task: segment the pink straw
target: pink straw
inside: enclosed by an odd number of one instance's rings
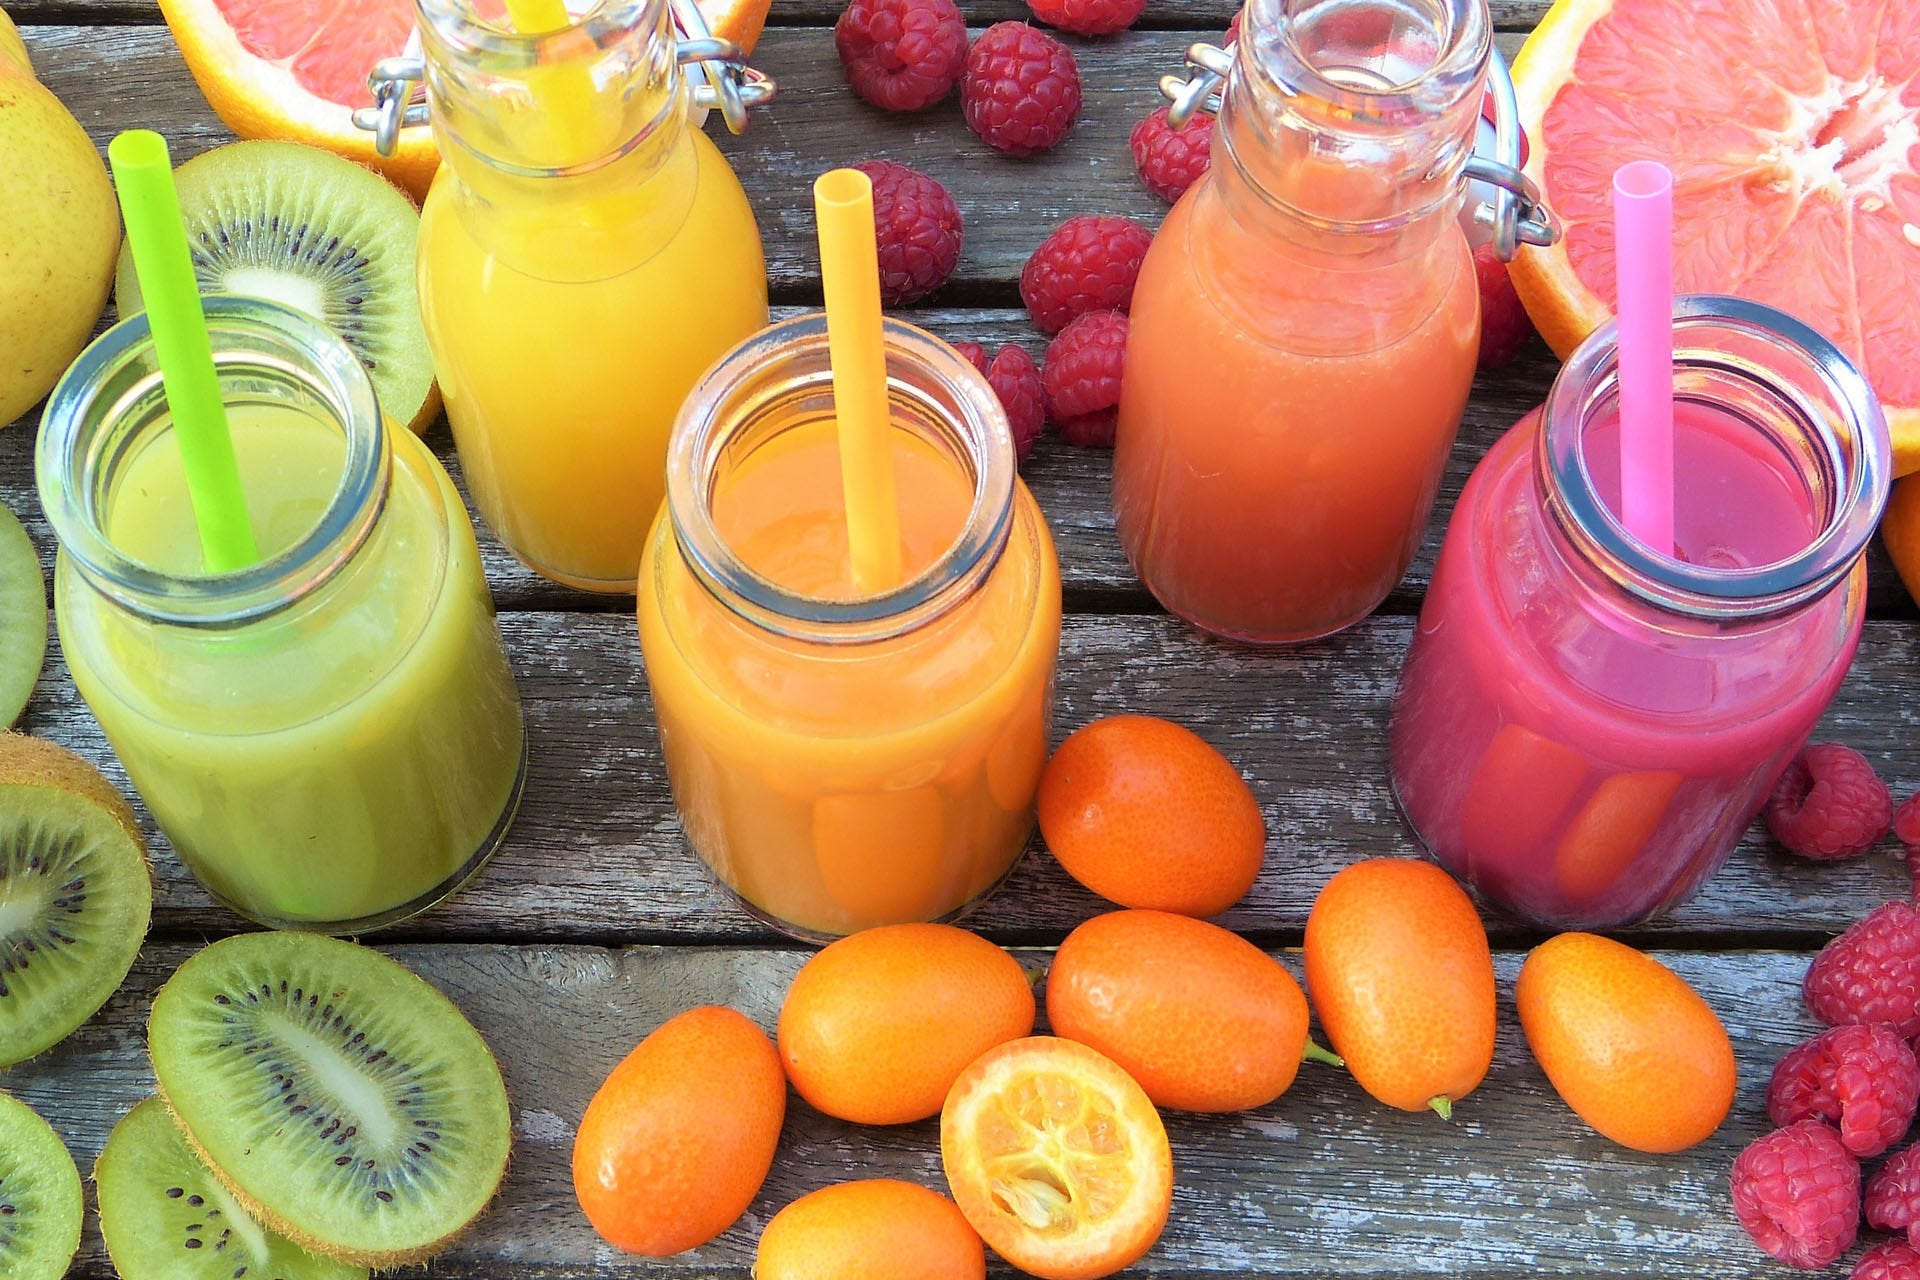
[[[1673,364],[1672,175],[1666,166],[1652,160],[1621,165],[1613,179],[1618,329],[1622,521],[1629,532],[1658,553],[1674,554]]]

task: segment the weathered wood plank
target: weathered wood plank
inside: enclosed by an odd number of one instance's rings
[[[1132,124],[1162,102],[1155,87],[1161,74],[1178,68],[1190,32],[1135,32],[1113,37],[1080,61],[1085,93],[1080,121],[1066,141],[1045,156],[1017,162],[995,154],[967,130],[955,99],[912,117],[890,116],[857,100],[846,87],[829,30],[784,27],[767,34],[755,62],[779,80],[782,95],[744,138],[724,140],[759,216],[773,283],[778,290],[818,293],[817,249],[810,205],[802,196],[818,173],[831,166],[877,157],[913,163],[948,185],[971,229],[950,293],[974,302],[1015,302],[1012,288],[1027,255],[1063,217],[1076,213],[1124,213],[1156,226],[1165,207],[1136,179],[1126,141]],[[31,51],[42,76],[101,144],[127,126],[164,127],[179,159],[184,159],[230,138],[196,88],[168,32],[161,28],[49,27],[31,31]]]
[[[128,25],[160,22],[162,16],[156,0],[13,0],[6,8],[21,24]],[[1200,29],[1223,26],[1238,7],[1238,0],[1153,0],[1137,25],[1142,29]],[[769,21],[784,26],[830,24],[844,7],[844,0],[776,0]],[[1501,30],[1526,31],[1535,26],[1548,7],[1550,0],[1490,0],[1495,23]],[[970,23],[985,24],[1000,20],[1029,18],[1031,11],[1022,0],[961,0],[959,6]]]
[[[1503,1017],[1495,1067],[1482,1089],[1459,1104],[1452,1122],[1390,1111],[1365,1097],[1345,1073],[1309,1065],[1288,1095],[1258,1112],[1222,1117],[1168,1116],[1178,1182],[1172,1219],[1160,1244],[1128,1275],[1170,1277],[1229,1272],[1280,1277],[1394,1277],[1443,1271],[1501,1280],[1538,1277],[1784,1277],[1746,1240],[1727,1206],[1724,1177],[1737,1150],[1766,1128],[1764,1082],[1779,1053],[1811,1032],[1797,996],[1804,954],[1662,954],[1725,1019],[1738,1052],[1742,1086],[1731,1121],[1708,1143],[1676,1157],[1648,1157],[1624,1151],[1593,1134],[1560,1103],[1527,1053],[1512,1016],[1511,987],[1519,956],[1498,957]],[[851,1177],[892,1175],[944,1190],[935,1122],[867,1131],[829,1119],[794,1100],[771,1179],[743,1221],[712,1244],[671,1260],[646,1264],[603,1245],[574,1205],[569,1171],[572,1131],[604,1073],[659,1021],[697,1003],[730,1003],[770,1029],[800,955],[792,952],[555,947],[404,946],[396,954],[450,994],[493,1045],[517,1105],[517,1150],[500,1202],[452,1252],[411,1276],[593,1278],[643,1274],[746,1280],[758,1231],[780,1206],[806,1191]],[[44,1110],[86,1169],[115,1119],[151,1088],[141,1043],[150,994],[186,953],[180,946],[150,947],[127,986],[89,1026],[42,1059],[0,1074],[0,1084]],[[91,1225],[78,1276],[111,1274]]]
[[[712,941],[766,939],[768,934],[718,890],[684,844],[670,805],[633,624],[625,614],[542,613],[503,616],[529,716],[531,775],[518,823],[487,875],[406,930],[406,937],[501,940]],[[1270,834],[1267,866],[1249,898],[1225,917],[1234,927],[1281,941],[1296,938],[1318,889],[1335,870],[1361,857],[1415,852],[1394,810],[1384,777],[1384,719],[1411,621],[1378,618],[1337,639],[1293,652],[1258,653],[1202,641],[1165,616],[1080,616],[1066,621],[1055,735],[1096,717],[1125,711],[1164,715],[1192,726],[1243,769],[1263,806]],[[1780,854],[1757,829],[1699,897],[1643,934],[1676,941],[1761,937],[1803,940],[1840,929],[1885,898],[1907,895],[1907,877],[1899,858],[1887,855],[1818,866]],[[1902,797],[1920,784],[1920,749],[1913,673],[1920,668],[1920,634],[1909,624],[1873,623],[1854,671],[1820,732],[1865,750]],[[1001,940],[1049,943],[1101,907],[1043,852],[1034,851],[973,922]],[[51,663],[22,726],[79,750],[125,781],[58,661]],[[156,929],[175,937],[231,931],[239,922],[204,896],[162,842],[156,845]],[[1501,937],[1530,936],[1496,918]]]
[[[1048,519],[1055,537],[1069,603],[1141,611],[1158,609],[1132,573],[1114,531],[1109,499],[1110,454],[1074,448],[1048,434],[1022,471]],[[1421,552],[1382,611],[1401,614],[1416,610],[1459,490],[1484,452],[1516,418],[1544,398],[1558,364],[1543,345],[1536,343],[1524,359],[1477,382]],[[627,608],[626,601],[588,596],[547,582],[512,558],[477,520],[486,571],[501,609]],[[37,419],[33,415],[0,436],[0,501],[24,521],[50,568],[55,541],[40,511],[32,475],[32,441]],[[1022,344],[1039,361],[1045,341],[1030,325],[1023,310],[948,309],[904,310],[900,316],[952,340]],[[1870,607],[1875,617],[1920,618],[1877,540],[1871,554]],[[450,433],[442,420],[429,429],[428,439],[459,481],[460,475]],[[779,307],[777,316],[795,314],[800,308]]]

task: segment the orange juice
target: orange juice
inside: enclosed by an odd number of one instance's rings
[[[1224,93],[1211,170],[1177,204],[1152,244],[1135,291],[1116,441],[1113,501],[1119,535],[1138,574],[1168,609],[1211,631],[1252,644],[1310,640],[1347,627],[1375,608],[1407,570],[1423,534],[1474,374],[1480,323],[1477,282],[1458,216],[1491,53],[1491,24],[1483,0],[1447,0],[1416,10],[1372,0],[1251,0]]]
[[[1032,834],[1034,795],[1047,752],[1052,684],[1060,630],[1059,576],[1051,539],[1036,503],[1014,474],[1011,435],[990,390],[952,349],[904,325],[888,324],[889,370],[896,384],[891,448],[899,495],[904,586],[877,598],[854,593],[822,320],[807,317],[775,327],[737,350],[697,388],[677,429],[669,463],[669,495],[641,567],[638,624],[669,779],[689,841],[722,882],[755,914],[797,935],[822,939],[885,923],[952,917],[978,901],[1010,870]]]
[[[463,0],[439,0],[424,44],[446,66],[428,77],[437,135],[448,164],[424,204],[420,233],[420,296],[437,372],[469,492],[491,530],[520,560],[550,579],[591,591],[631,592],[645,537],[663,495],[665,446],[680,403],[709,364],[767,320],[767,283],[757,226],[738,181],[715,145],[686,121],[686,95],[675,67],[663,0],[619,0],[596,11],[597,46],[582,27],[531,38],[495,36],[505,48],[526,47],[531,66],[469,47],[457,30]]]

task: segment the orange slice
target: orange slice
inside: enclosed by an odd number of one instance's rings
[[[1042,1036],[1011,1041],[985,1053],[962,1074],[949,1092],[941,1117],[942,1160],[955,1203],[987,1244],[1010,1263],[1044,1280],[1095,1280],[1123,1269],[1142,1257],[1160,1237],[1169,1213],[1173,1183],[1171,1152],[1161,1119],[1141,1087],[1112,1060],[1077,1042]]]
[[[1744,295],[1791,313],[1832,339],[1864,370],[1886,407],[1899,475],[1920,468],[1920,179],[1915,170],[1916,129],[1920,129],[1920,5],[1864,0],[1556,0],[1513,66],[1522,123],[1533,145],[1526,168],[1565,223],[1566,236],[1552,249],[1528,249],[1513,263],[1512,279],[1538,329],[1563,358],[1612,312],[1614,263],[1610,216],[1610,179],[1617,165],[1637,158],[1663,161],[1675,174],[1674,270],[1678,290]]]
[[[414,20],[414,0],[161,0],[161,8],[192,74],[221,120],[240,137],[290,140],[321,147],[375,168],[422,200],[440,161],[428,126],[404,129],[394,157],[378,156],[371,134],[353,127],[351,112],[374,102],[365,80],[376,61],[402,52]],[[702,0],[701,8],[715,34],[751,50],[764,26],[771,0]],[[474,7],[482,16],[501,21],[501,0],[478,0]]]

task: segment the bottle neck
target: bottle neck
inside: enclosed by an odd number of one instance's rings
[[[914,579],[879,595],[852,599],[821,599],[796,593],[752,571],[728,544],[714,518],[713,503],[727,473],[798,425],[834,421],[833,385],[825,316],[812,313],[770,326],[738,346],[709,371],[684,402],[673,430],[667,461],[667,505],[678,550],[702,585],[724,607],[762,631],[810,643],[838,645],[870,643],[908,635],[949,613],[983,586],[1007,546],[1013,525],[1016,464],[1012,436],[1004,410],[984,378],[953,349],[921,330],[889,318],[883,322],[892,427],[911,432],[946,458],[969,479],[973,497],[964,525],[949,548]]]
[[[523,34],[480,15],[470,0],[417,0],[432,125],[441,154],[464,182],[481,192],[537,181],[544,201],[604,188],[604,171],[615,170],[627,181],[659,165],[676,141],[687,116],[687,102],[667,0],[602,0],[567,26],[550,32]]]
[[[1692,556],[1683,542],[1676,555],[1647,546],[1627,530],[1596,476],[1617,473],[1617,462],[1590,456],[1587,442],[1595,424],[1617,421],[1619,413],[1617,332],[1612,321],[1594,331],[1558,374],[1545,408],[1533,458],[1535,489],[1563,551],[1579,569],[1670,615],[1722,624],[1751,622],[1788,615],[1827,595],[1852,575],[1885,507],[1891,478],[1890,443],[1882,409],[1866,380],[1831,342],[1786,314],[1744,299],[1704,295],[1675,300],[1673,390],[1677,411],[1696,405],[1745,438],[1752,452],[1811,515],[1806,542],[1767,564],[1732,564]]]
[[[1215,135],[1221,204],[1239,216],[1276,224],[1304,246],[1331,252],[1377,253],[1383,245],[1411,252],[1430,242],[1457,216],[1492,52],[1491,24],[1484,0],[1250,0]]]
[[[174,429],[146,314],[116,324],[83,351],[50,395],[36,451],[36,479],[43,507],[64,553],[93,587],[136,616],[150,622],[226,628],[268,617],[311,596],[345,569],[371,534],[385,503],[391,472],[390,444],[369,376],[345,342],[306,315],[259,299],[220,296],[205,299],[206,316],[222,397],[232,419],[252,404],[293,411],[344,437],[344,460],[338,483],[314,526],[290,545],[250,566],[223,574],[168,572],[135,559],[114,543],[107,532],[128,469],[141,453]],[[164,500],[186,503],[184,489]]]

